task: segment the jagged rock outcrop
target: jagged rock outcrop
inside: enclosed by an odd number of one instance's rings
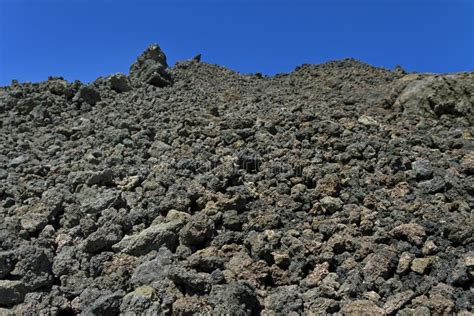
[[[131,65],[129,77],[133,80],[131,81],[147,83],[159,87],[163,87],[171,85],[173,82],[171,74],[168,68],[166,57],[159,46],[155,44],[148,47],[137,59],[135,63]]]

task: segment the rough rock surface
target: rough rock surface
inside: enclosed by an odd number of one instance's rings
[[[158,87],[162,87],[170,85],[173,83],[171,75],[169,71],[166,56],[158,45],[150,45],[141,56],[138,57],[136,62],[130,66],[130,78],[136,82],[142,82],[153,85]],[[123,89],[121,89],[123,93]]]
[[[474,73],[414,74],[377,68],[351,59],[298,67],[294,72],[268,77],[257,74],[244,75],[193,59],[168,68],[165,56],[158,45],[151,45],[131,67],[129,75],[117,74],[85,84],[52,77],[41,83],[17,83],[0,88],[0,314],[169,315],[248,315],[346,314],[395,315],[471,315],[473,303],[474,253],[474,157]]]

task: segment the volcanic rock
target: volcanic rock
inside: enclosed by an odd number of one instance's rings
[[[168,66],[165,54],[158,45],[154,44],[149,46],[130,68],[130,78],[134,81],[147,83],[159,87],[164,87],[172,84],[173,82]]]
[[[131,90],[132,88],[126,75],[122,73],[118,73],[109,77],[109,79],[110,87],[114,90],[120,93],[121,92],[127,92]]]
[[[73,99],[75,101],[82,101],[87,103],[91,105],[95,105],[97,102],[101,100],[100,92],[93,86],[91,85],[83,85],[76,94]]]
[[[0,315],[110,315],[127,314],[297,315],[301,314],[394,315],[466,315],[472,311],[474,220],[473,109],[474,73],[416,74],[373,67],[350,58],[317,65],[302,65],[290,73],[269,76],[239,73],[194,59],[180,62],[170,68],[159,45],[151,45],[130,68],[130,74],[106,75],[89,84],[52,77],[41,83],[18,83],[0,89]]]

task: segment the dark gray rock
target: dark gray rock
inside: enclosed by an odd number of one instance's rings
[[[468,267],[464,261],[465,260],[458,260],[458,262],[454,268],[449,274],[447,281],[448,284],[451,284],[457,286],[467,286],[474,278],[474,276],[469,272]]]
[[[0,278],[4,277],[13,269],[15,261],[15,256],[13,251],[0,251]]]
[[[159,87],[163,87],[172,85],[173,81],[169,70],[165,54],[157,44],[151,45],[140,55],[135,63],[130,66],[130,78],[135,81],[147,83]]]
[[[213,315],[257,315],[260,310],[260,305],[253,288],[247,284],[234,282],[227,284],[213,286],[208,300],[213,307]]]
[[[153,250],[157,250],[164,246],[172,250],[176,249],[178,242],[178,231],[183,226],[183,222],[179,221],[172,221],[172,222],[153,225],[137,234],[136,235],[126,236],[118,243],[113,246],[114,251],[119,251],[138,256],[146,254]]]
[[[168,274],[168,278],[174,282],[176,286],[183,288],[184,287],[185,291],[191,295],[193,293],[208,293],[211,289],[213,282],[211,275],[207,273],[197,272],[192,271],[187,269],[183,267],[175,266],[171,266]]]
[[[224,264],[225,260],[217,255],[218,249],[214,247],[209,247],[198,251],[194,253],[187,258],[190,266],[196,270],[210,273],[217,269],[222,269]]]
[[[425,112],[435,114],[439,116],[445,114],[467,115],[466,116],[472,115],[472,110],[469,105],[471,104],[470,98],[472,89],[472,82],[465,82],[454,76],[446,76],[431,75],[414,77],[413,80],[407,80],[407,83],[395,102],[395,106],[400,106],[408,113],[421,113]]]
[[[156,290],[152,287],[148,286],[143,286],[137,288],[133,291],[125,295],[120,306],[120,310],[122,313],[126,313],[149,314],[147,313],[159,314],[163,312],[158,300],[156,302],[157,296]]]
[[[97,89],[97,88],[92,85],[82,85],[76,95],[74,96],[73,100],[76,101],[81,101],[93,106],[98,102],[101,100],[100,92]]]
[[[420,274],[424,274],[428,272],[428,271],[432,266],[434,262],[434,258],[428,257],[424,258],[414,258],[411,264],[411,270],[415,272]]]
[[[418,186],[424,193],[431,194],[442,192],[444,192],[446,184],[444,180],[444,179],[436,177],[432,179],[427,181],[420,182]]]
[[[431,178],[433,173],[433,169],[431,164],[429,160],[421,159],[412,163],[412,168],[418,180],[427,180]]]
[[[383,308],[386,313],[390,315],[394,313],[399,310],[412,299],[415,295],[414,291],[409,290],[399,293],[398,293],[388,298],[383,307]]]
[[[192,246],[196,246],[203,245],[210,238],[211,238],[214,232],[214,222],[209,218],[205,217],[195,218],[193,217],[191,221],[186,224],[179,232],[180,242],[185,245]]]
[[[86,184],[89,186],[97,185],[104,186],[111,185],[113,182],[114,174],[113,170],[110,169],[106,169],[99,172],[94,172],[89,175]]]
[[[175,262],[176,258],[175,257],[168,248],[163,247],[158,250],[158,252],[153,259],[146,261],[136,267],[131,278],[131,283],[136,286],[147,285],[152,283],[156,281],[160,281],[165,279],[168,277],[170,268]]]
[[[168,151],[173,147],[161,141],[155,141],[150,147],[149,151],[148,152],[150,156],[155,158],[159,158],[163,155],[162,154]]]
[[[389,277],[392,270],[396,264],[396,255],[393,251],[389,250],[382,250],[375,253],[370,254],[364,261],[365,264],[363,268],[364,279],[368,282],[374,282],[377,278],[381,277],[386,279]]]
[[[123,291],[119,291],[112,294],[101,296],[94,301],[91,306],[87,308],[84,312],[85,315],[116,315],[119,313],[120,309],[121,300],[124,295]]]
[[[122,92],[127,92],[131,90],[132,90],[132,88],[129,81],[127,76],[125,74],[121,73],[116,73],[118,74],[111,75],[109,78],[109,83],[111,88],[117,92],[121,93]]]
[[[11,160],[8,165],[10,166],[8,167],[12,167],[14,168],[19,166],[23,164],[29,160],[29,156],[25,155],[21,155]]]

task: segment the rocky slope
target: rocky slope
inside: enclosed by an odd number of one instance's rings
[[[52,77],[41,83],[17,83],[0,89],[0,314],[38,315],[194,314],[235,315],[359,314],[372,315],[472,315],[474,266],[474,152],[474,74],[407,74],[399,68],[392,72],[350,59],[300,67],[291,73],[268,77],[258,74],[244,75],[196,60],[182,62],[170,69],[163,53],[157,45],[149,47],[131,67],[129,75],[117,74],[85,84]]]

